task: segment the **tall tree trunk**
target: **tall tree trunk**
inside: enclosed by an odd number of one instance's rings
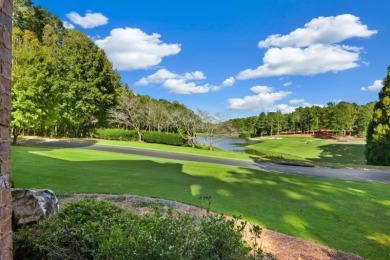
[[[12,143],[13,145],[17,145],[17,137],[18,139],[19,132],[15,126],[12,130],[13,134],[13,139]]]

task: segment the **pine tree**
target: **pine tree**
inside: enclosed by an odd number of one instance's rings
[[[367,134],[367,141],[365,153],[367,164],[378,165],[390,165],[390,65],[387,70],[387,77],[383,81],[383,87],[379,94],[379,101],[375,104],[373,112],[373,117],[368,127]]]

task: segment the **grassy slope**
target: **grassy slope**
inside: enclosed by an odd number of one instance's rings
[[[370,259],[385,259],[389,255],[390,237],[390,226],[388,222],[390,215],[390,184],[307,178],[290,175],[271,173],[220,165],[169,160],[78,149],[65,149],[12,147],[12,161],[13,177],[16,187],[48,188],[58,192],[123,193],[145,195],[176,200],[196,205],[205,206],[205,202],[197,199],[204,194],[212,197],[212,210],[231,215],[239,215],[248,220],[279,231],[327,245],[333,248],[356,253]]]
[[[340,142],[333,140],[329,140],[307,137],[298,137],[283,136],[279,137],[265,137],[260,139],[260,143],[248,146],[248,148],[253,149],[263,156],[268,157],[281,157],[285,159],[310,161],[322,165],[347,166],[361,166],[368,167],[365,164],[364,152],[365,142],[360,141],[348,142]]]

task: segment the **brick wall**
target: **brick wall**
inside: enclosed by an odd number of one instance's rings
[[[0,190],[0,202],[1,206],[0,211],[0,259],[3,260],[12,259],[12,222],[11,218],[12,214],[10,189],[11,185],[10,156],[10,130],[11,92],[11,72],[12,54],[11,50],[12,42],[12,20],[13,0],[0,0]]]

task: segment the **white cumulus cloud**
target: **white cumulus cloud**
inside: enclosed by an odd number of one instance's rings
[[[382,84],[382,80],[375,80],[373,84],[367,87],[362,87],[361,90],[364,91],[370,91],[377,92],[381,90],[383,86]]]
[[[87,29],[94,28],[108,23],[108,18],[101,13],[92,13],[91,11],[87,11],[85,15],[86,16],[82,16],[76,12],[71,12],[65,15],[70,19],[71,22],[80,26]]]
[[[278,104],[280,105],[276,105],[273,110],[274,112],[279,111],[283,114],[291,113],[295,111],[296,108],[292,106],[290,106],[286,104]]]
[[[222,86],[227,87],[233,86],[235,82],[235,78],[234,77],[230,77],[226,79],[222,82]]]
[[[259,47],[263,47],[267,48],[271,46],[284,47],[303,47],[315,44],[331,44],[338,43],[353,37],[369,37],[377,32],[377,30],[369,30],[367,26],[361,23],[360,18],[350,14],[344,14],[336,16],[314,18],[309,22],[305,24],[304,28],[299,28],[295,30],[287,35],[274,34],[269,36],[266,40],[259,42]]]
[[[146,77],[141,78],[137,83],[136,81],[136,85],[140,86],[144,86],[149,84],[164,83],[166,80],[171,79],[181,79],[186,81],[189,80],[198,80],[205,79],[203,72],[198,71],[192,72],[188,72],[182,75],[168,71],[167,69],[161,69],[156,72]]]
[[[367,26],[361,23],[360,18],[350,14],[338,15],[340,16],[322,17],[316,18],[307,23],[304,28],[299,28],[286,35],[271,35],[265,40],[259,42],[259,48],[268,48],[263,58],[263,64],[254,69],[247,69],[240,72],[235,78],[242,80],[254,78],[277,76],[300,75],[313,75],[321,73],[342,71],[359,66],[360,54],[361,48],[354,46],[342,45],[341,42],[352,37],[369,37],[378,32],[375,30],[369,30]]]
[[[263,65],[262,65],[255,69],[249,69],[239,72],[238,79],[246,79],[285,75],[312,75],[331,71],[335,72],[353,68],[358,66],[357,62],[359,59],[359,52],[351,51],[343,46],[337,45],[327,45],[318,44],[305,48],[285,47],[287,48],[272,48],[267,50],[263,59]]]
[[[112,30],[109,36],[103,39],[96,40],[95,43],[104,50],[109,58],[113,63],[115,68],[119,70],[127,70],[146,69],[152,67],[161,63],[163,57],[178,54],[181,50],[180,44],[171,44],[163,43],[160,39],[161,35],[156,33],[150,35],[137,28],[131,28],[128,27],[124,28],[117,28]]]
[[[255,87],[251,87],[250,89],[252,92],[260,94],[261,93],[268,93],[272,92],[273,88],[268,86],[253,86]]]
[[[172,92],[178,94],[195,94],[206,93],[210,91],[212,87],[213,86],[207,85],[209,84],[202,85],[198,85],[194,82],[189,82],[184,79],[167,79],[163,84],[164,87],[168,89]]]
[[[287,87],[292,85],[292,82],[286,82],[282,84],[284,85],[283,86]]]
[[[292,105],[293,105],[297,106],[293,109],[296,109],[298,107],[311,107],[313,106],[324,107],[324,105],[318,104],[312,104],[308,102],[307,102],[303,99],[293,99],[288,102],[288,103]]]
[[[63,21],[63,26],[68,29],[74,29],[75,27],[73,24],[67,21]]]
[[[305,100],[303,99],[293,99],[289,101],[289,103],[294,105],[299,104],[304,104],[305,102]]]
[[[283,91],[272,92],[273,88],[265,86],[256,86],[251,88],[251,89],[256,95],[245,96],[244,98],[232,98],[228,100],[229,105],[228,107],[233,110],[250,110],[254,111],[259,110],[272,110],[275,102],[283,99],[292,93]]]
[[[171,72],[165,69],[161,69],[153,74],[142,78],[138,81],[136,83],[137,86],[145,86],[151,84],[160,84],[171,92],[178,94],[195,94],[206,93],[212,91],[216,91],[220,89],[220,87],[207,84],[200,85],[195,82],[199,80],[206,79],[203,73],[199,71],[189,72],[183,74],[179,74]]]

